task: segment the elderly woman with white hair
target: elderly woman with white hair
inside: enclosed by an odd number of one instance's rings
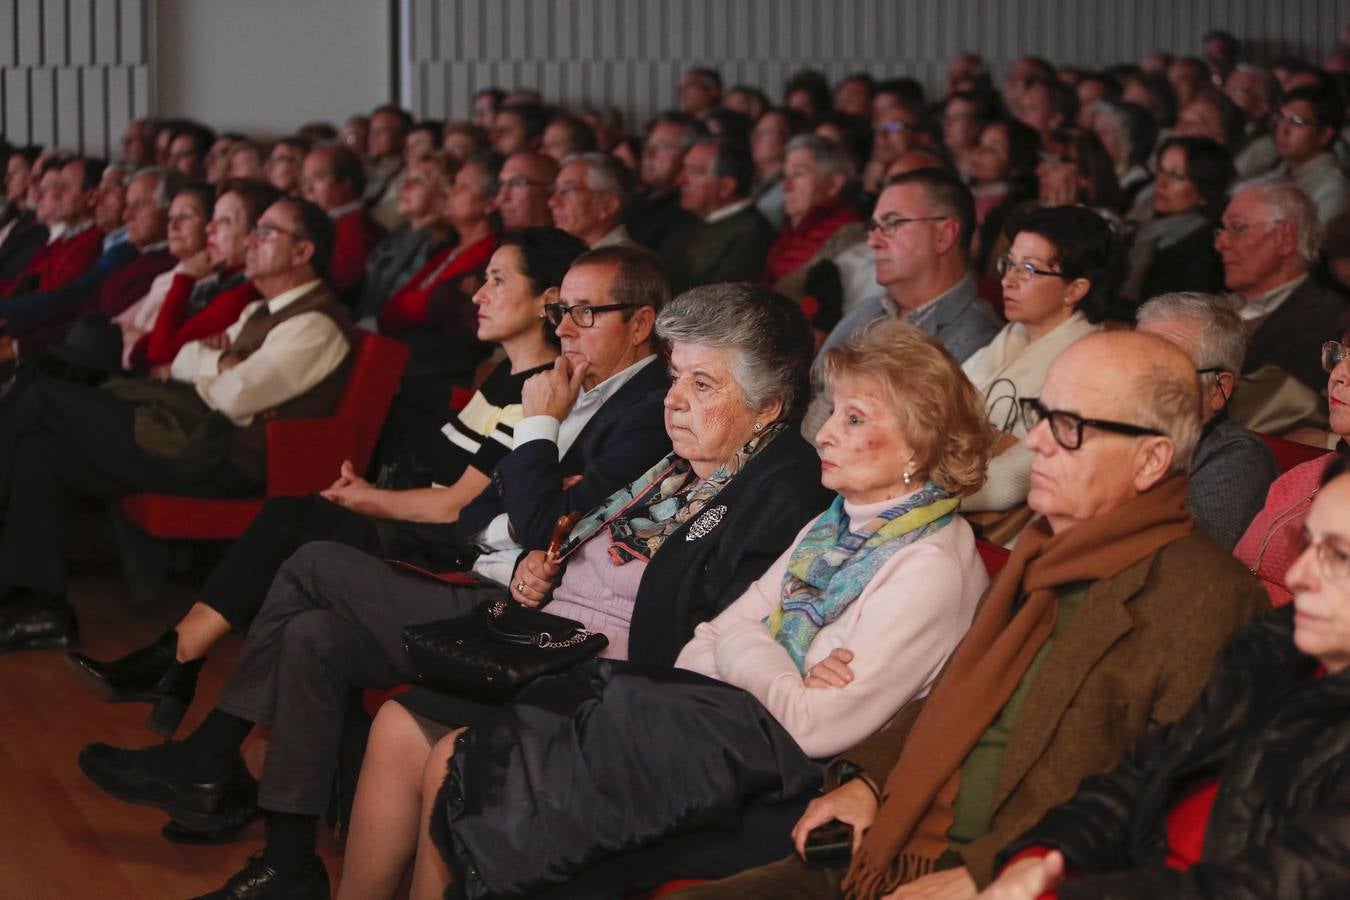
[[[838,493],[833,502],[725,611],[699,626],[670,671],[594,662],[526,689],[515,702],[438,745],[425,769],[439,793],[425,810],[412,896],[440,897],[450,877],[469,896],[620,896],[690,871],[714,878],[779,857],[788,848],[787,828],[765,824],[762,811],[804,801],[821,784],[822,760],[883,727],[906,702],[925,695],[968,626],[987,581],[969,527],[956,513],[958,498],[981,483],[989,445],[980,399],[948,352],[909,325],[886,319],[826,355],[826,377],[835,409],[818,434],[822,484]],[[755,847],[727,852],[743,839]]]
[[[1227,409],[1246,352],[1247,330],[1227,298],[1212,294],[1180,292],[1160,295],[1146,302],[1137,312],[1137,330],[1169,339],[1192,358],[1200,378],[1203,431],[1191,463],[1188,506],[1218,544],[1231,551],[1263,505],[1268,488],[1278,474],[1274,458],[1263,439],[1229,417]]]
[[[850,154],[836,142],[816,134],[800,134],[788,143],[783,174],[785,221],[768,254],[762,281],[795,300],[801,300],[806,292],[807,274],[818,261],[829,259],[850,246],[866,240],[865,228],[859,214],[847,200],[847,190],[857,179],[856,166]]]

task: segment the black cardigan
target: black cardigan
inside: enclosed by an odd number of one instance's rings
[[[826,508],[833,495],[820,484],[820,464],[815,449],[801,437],[799,428],[790,424],[717,494],[704,511],[666,539],[643,573],[634,607],[629,636],[629,659],[642,665],[672,666],[681,648],[692,637],[694,626],[717,615],[748,588],[791,543],[803,526]]]
[[[1000,854],[999,864],[1030,845],[1059,849],[1077,875],[1058,890],[1061,900],[1076,898],[1342,898],[1350,896],[1350,671],[1314,679],[1315,660],[1300,653],[1292,643],[1292,606],[1252,623],[1227,644],[1202,695],[1180,721],[1142,737],[1110,773],[1085,779],[1072,800],[1051,810],[1035,826]],[[1216,776],[1220,786],[1206,827],[1201,861],[1185,872],[1163,867],[1168,845],[1164,817],[1189,784]]]

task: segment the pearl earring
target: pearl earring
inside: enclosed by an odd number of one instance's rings
[[[912,475],[907,469],[902,475],[903,483],[907,486],[911,485]]]
[[[764,424],[761,422],[756,422],[753,427],[754,432],[759,433],[764,429]]]

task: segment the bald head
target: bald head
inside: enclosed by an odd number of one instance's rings
[[[1050,368],[1040,398],[1041,407],[1052,413],[1050,422],[1042,422],[1028,432],[1025,444],[1034,452],[1028,505],[1045,516],[1055,532],[1105,515],[1153,488],[1169,475],[1187,472],[1201,428],[1200,391],[1193,364],[1183,351],[1159,336],[1130,332],[1103,332],[1083,338],[1061,353]],[[1077,426],[1077,419],[1100,422]]]

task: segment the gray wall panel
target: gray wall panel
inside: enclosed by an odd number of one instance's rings
[[[965,49],[983,53],[999,76],[1016,56],[1036,52],[1060,63],[1093,66],[1138,59],[1154,49],[1193,53],[1206,29],[1223,26],[1248,43],[1258,60],[1293,51],[1321,60],[1332,48],[1337,32],[1350,20],[1350,5],[1340,0],[1074,0],[413,0],[409,5],[414,36],[424,29],[444,37],[431,52],[423,39],[414,39],[410,61],[452,63],[451,88],[445,95],[448,108],[418,106],[418,115],[467,117],[471,95],[484,86],[538,87],[551,102],[617,105],[632,125],[672,103],[680,70],[689,65],[708,64],[720,68],[727,83],[749,80],[777,98],[787,75],[805,65],[815,65],[833,79],[860,68],[881,76],[910,75],[939,90],[949,58]],[[534,81],[508,81],[514,74]]]
[[[3,89],[0,93],[0,124],[5,138],[16,143],[35,143],[100,155],[113,151],[129,118],[148,113],[147,0],[0,0],[0,64],[4,69]],[[120,64],[125,70],[120,82],[126,89],[116,103],[113,99],[113,72]]]

